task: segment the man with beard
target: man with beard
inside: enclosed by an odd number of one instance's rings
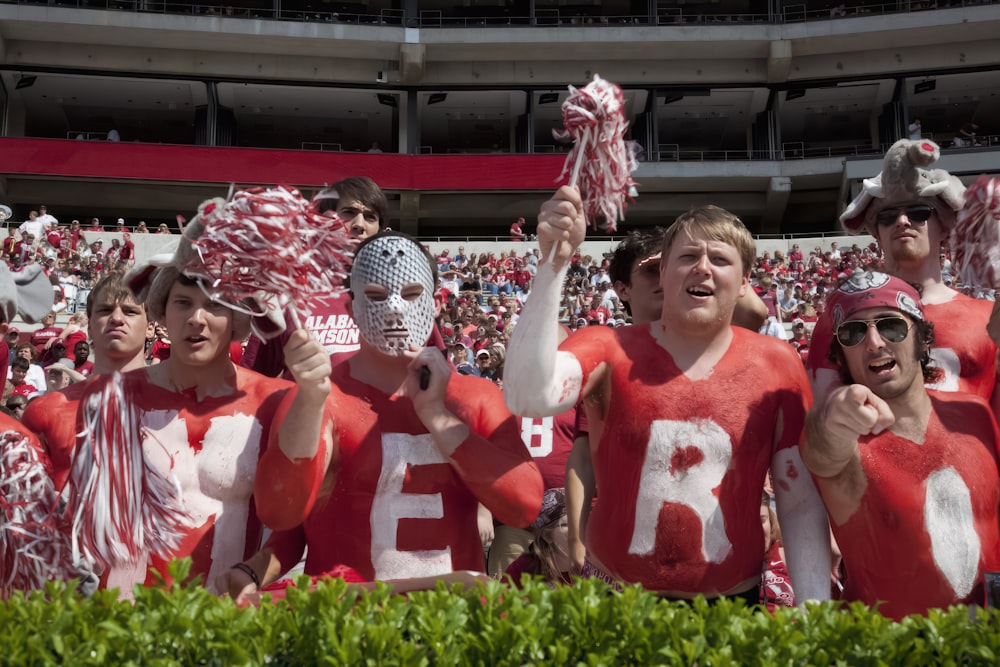
[[[942,279],[940,258],[942,245],[955,222],[956,214],[964,205],[964,187],[957,178],[940,169],[924,169],[939,157],[939,146],[928,140],[900,140],[886,153],[882,172],[874,178],[866,180],[862,191],[839,218],[849,232],[868,232],[876,238],[884,254],[886,272],[919,287],[926,318],[935,324],[935,342],[929,354],[941,372],[941,379],[929,387],[943,391],[964,391],[981,397],[992,405],[995,415],[1000,408],[1000,392],[996,391],[997,379],[997,341],[986,332],[991,321],[995,331],[1000,329],[1000,309],[989,302],[970,298],[947,286]],[[832,319],[827,308],[814,329],[808,364],[812,374],[813,392],[818,405],[832,389],[839,385],[838,373],[828,355],[833,339]]]
[[[982,603],[984,572],[1000,570],[1000,536],[997,529],[1000,486],[997,462],[999,435],[989,407],[981,398],[957,392],[938,392],[924,387],[939,373],[928,356],[936,327],[926,320],[918,293],[904,281],[882,273],[866,272],[853,275],[828,300],[835,333],[832,354],[843,384],[831,391],[828,401],[810,411],[803,460],[814,475],[846,566],[844,598],[879,605],[879,612],[894,618],[961,603]]]
[[[599,495],[587,529],[588,560],[620,581],[638,583],[669,598],[740,596],[756,604],[764,554],[759,525],[760,497],[768,467],[772,469],[792,576],[802,600],[828,598],[828,528],[821,503],[801,461],[798,448],[810,399],[808,383],[800,361],[788,345],[730,325],[737,300],[747,289],[756,251],[750,233],[736,216],[711,205],[682,214],[665,233],[660,272],[663,297],[660,319],[645,325],[619,328],[586,327],[557,345],[560,290],[571,256],[583,240],[586,226],[579,190],[564,186],[541,208],[537,230],[542,257],[534,289],[514,333],[507,358],[505,397],[513,413],[535,417],[557,414],[583,400],[587,403],[594,474]]]
[[[477,525],[477,504],[482,503],[500,521],[520,528],[529,525],[538,514],[543,492],[541,475],[521,441],[516,418],[507,411],[500,390],[482,379],[456,374],[439,349],[425,346],[443,301],[435,292],[436,268],[433,258],[413,238],[397,233],[379,233],[358,245],[351,273],[347,312],[356,320],[362,338],[358,353],[335,367],[331,377],[336,437],[329,469],[313,511],[299,528],[274,534],[261,552],[228,572],[223,589],[237,599],[276,579],[298,561],[307,546],[305,574],[322,575],[341,565],[355,569],[366,581],[441,576],[460,570],[483,570],[483,552]]]

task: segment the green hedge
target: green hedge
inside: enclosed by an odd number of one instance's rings
[[[649,664],[706,665],[1000,665],[1000,613],[983,611],[971,622],[966,608],[956,608],[894,623],[858,604],[838,611],[832,603],[814,606],[805,613],[784,609],[772,615],[744,607],[742,602],[724,601],[712,607],[700,600],[690,604],[666,602],[634,586],[614,595],[603,584],[592,580],[554,589],[534,581],[518,591],[497,582],[471,592],[436,590],[395,597],[382,588],[371,593],[357,592],[340,580],[322,584],[313,593],[291,589],[285,602],[240,609],[227,599],[217,599],[196,585],[166,589],[139,588],[134,606],[105,591],[83,600],[60,585],[0,604],[0,665],[321,665],[456,665],[645,665]],[[183,580],[187,563],[175,563],[170,570]]]

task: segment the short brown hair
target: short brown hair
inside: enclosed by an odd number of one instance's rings
[[[664,236],[663,247],[664,259],[668,255],[673,244],[681,233],[692,239],[694,230],[699,230],[710,239],[733,246],[738,251],[742,264],[742,274],[747,277],[755,262],[756,256],[755,242],[750,232],[737,216],[719,207],[712,205],[693,208],[680,215],[667,230]]]
[[[335,210],[340,198],[352,199],[373,210],[379,216],[379,231],[384,230],[388,222],[388,201],[386,195],[371,178],[363,176],[354,176],[342,180],[324,189],[313,198],[319,211]]]
[[[129,301],[139,304],[135,296],[125,283],[123,274],[115,272],[108,275],[101,279],[93,288],[87,298],[86,305],[86,314],[89,318],[93,316],[93,309],[97,304],[108,302],[115,304],[119,304]]]

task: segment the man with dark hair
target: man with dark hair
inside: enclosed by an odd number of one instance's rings
[[[316,194],[313,200],[318,210],[343,221],[352,237],[361,240],[372,236],[387,227],[388,203],[386,196],[374,181],[368,177],[356,176],[340,181]],[[358,329],[346,308],[344,297],[331,297],[318,301],[304,325],[326,349],[334,366],[356,353],[360,346]],[[240,365],[272,377],[283,376],[288,378],[288,372],[283,363],[282,350],[290,332],[263,342],[256,336],[251,336],[247,344]]]
[[[631,231],[622,242],[618,244],[612,254],[608,270],[614,291],[622,302],[627,313],[632,316],[634,324],[643,324],[658,319],[662,310],[662,290],[659,285],[659,270],[665,229],[659,226],[650,228]]]
[[[810,400],[807,379],[798,357],[788,344],[730,325],[737,300],[749,287],[748,277],[756,256],[752,235],[735,215],[711,205],[682,214],[665,234],[659,277],[663,294],[660,318],[648,324],[621,328],[587,327],[558,344],[558,311],[562,284],[571,257],[584,238],[586,222],[579,190],[564,185],[541,208],[537,230],[542,257],[532,294],[513,333],[506,364],[504,394],[513,413],[535,417],[558,414],[584,400],[592,439],[591,459],[598,496],[586,530],[588,561],[620,581],[640,584],[671,598],[738,596],[757,602],[764,550],[757,508],[769,466],[772,472],[792,576],[801,600],[829,597],[829,548],[827,524],[819,498],[802,465],[798,449]]]
[[[333,213],[346,224],[349,232],[354,238],[363,239],[373,235],[386,228],[388,223],[388,201],[384,193],[372,179],[361,175],[344,179],[321,191],[312,199],[320,212]]]
[[[543,491],[541,476],[521,441],[516,418],[507,411],[497,386],[482,379],[456,374],[439,349],[425,346],[443,302],[436,290],[436,265],[431,255],[412,237],[391,232],[369,237],[358,246],[351,272],[349,309],[361,332],[361,351],[333,369],[331,402],[335,409],[336,438],[327,477],[313,511],[299,528],[274,534],[263,551],[227,574],[227,588],[235,598],[254,590],[256,582],[270,583],[296,563],[307,546],[305,573],[318,576],[341,564],[354,569],[368,580],[437,576],[460,570],[482,571],[483,553],[476,521],[478,503],[484,504],[501,522],[520,527],[528,526],[538,514]]]
[[[963,391],[979,396],[991,404],[995,415],[1000,413],[1000,393],[997,389],[997,335],[988,335],[990,323],[1000,331],[1000,308],[987,301],[970,298],[947,286],[942,277],[940,257],[942,245],[955,223],[957,212],[963,209],[965,188],[958,178],[941,169],[928,168],[939,156],[939,147],[930,140],[912,141],[903,139],[895,143],[886,154],[882,172],[874,178],[865,180],[863,189],[839,218],[850,233],[868,233],[875,237],[884,255],[886,272],[919,287],[926,318],[936,325],[935,342],[929,354],[941,372],[941,379],[930,388],[942,391]],[[829,391],[837,386],[837,371],[827,358],[832,341],[831,317],[828,307],[814,329],[809,363],[815,401],[821,403]]]
[[[935,326],[925,319],[924,307],[915,289],[902,280],[883,273],[861,272],[852,275],[828,300],[834,334],[830,357],[840,372],[842,384],[809,413],[803,459],[821,492],[846,568],[844,599],[863,601],[893,618],[960,603],[980,603],[983,599],[983,572],[1000,570],[1000,536],[997,529],[1000,486],[997,459],[1000,435],[988,405],[981,398],[958,392],[939,392],[925,388],[941,371],[930,365]]]

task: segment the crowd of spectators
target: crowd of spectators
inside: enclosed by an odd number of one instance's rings
[[[535,247],[466,254],[464,246],[458,246],[457,251],[443,250],[438,254],[439,292],[445,304],[441,319],[442,332],[455,366],[460,373],[485,377],[502,386],[505,352],[523,303],[529,297],[540,254]],[[842,247],[834,240],[827,251],[818,245],[807,251],[794,242],[787,253],[780,250],[759,252],[749,281],[768,309],[768,318],[760,331],[789,341],[806,361],[813,327],[825,305],[826,297],[857,270],[883,270],[881,252],[875,243]],[[609,271],[610,253],[596,258],[577,251],[565,282],[559,320],[569,331],[588,326],[631,326],[632,320],[615,290]],[[974,292],[955,283],[948,254],[941,257],[945,283],[974,297],[992,299],[993,294]]]
[[[444,306],[439,324],[453,364],[459,373],[487,378],[502,387],[506,349],[521,309],[529,295],[540,257],[536,247],[519,247],[521,238],[513,238],[514,248],[466,254],[464,246],[438,253],[439,291]],[[841,248],[835,240],[827,251],[817,246],[807,252],[794,243],[786,254],[780,250],[760,252],[751,274],[751,285],[768,309],[768,318],[760,332],[788,340],[806,361],[813,325],[823,311],[826,296],[855,271],[882,269],[882,258],[876,243]],[[107,231],[95,217],[85,229],[77,219],[64,226],[42,206],[18,226],[9,227],[3,247],[4,259],[13,271],[29,263],[40,263],[54,286],[54,311],[72,314],[82,311],[91,287],[110,271],[126,271],[136,260],[130,233],[152,233],[141,220],[130,232],[120,217],[112,231],[121,233],[106,250],[101,239],[88,244],[86,231]],[[609,276],[610,252],[596,258],[577,251],[567,275],[560,312],[560,323],[570,331],[589,326],[627,326],[633,323]],[[157,363],[169,355],[169,333],[162,327],[151,323],[147,343],[147,363]],[[946,254],[941,257],[946,283],[953,284],[949,260]],[[45,374],[38,369],[34,376],[42,385],[34,390],[45,391]],[[170,234],[170,229],[161,223],[155,233]],[[73,349],[59,347],[63,357],[72,356]],[[56,362],[48,355],[44,360],[45,366]],[[972,296],[991,298],[987,293]]]
[[[135,263],[135,245],[131,238],[132,234],[152,234],[143,220],[130,229],[123,218],[118,218],[114,225],[105,226],[94,216],[85,227],[78,219],[64,225],[43,206],[30,212],[27,220],[9,225],[2,246],[3,257],[9,268],[16,271],[31,264],[39,264],[51,281],[54,291],[54,311],[72,313],[82,310],[90,289],[106,274],[113,271],[126,271]],[[103,239],[87,239],[87,232],[111,233],[110,247],[106,247]],[[172,230],[165,224],[159,224],[156,234],[170,234]]]
[[[31,398],[85,379],[93,367],[87,335],[87,298],[93,286],[111,272],[124,273],[135,264],[135,246],[130,235],[151,233],[143,220],[130,230],[121,217],[110,229],[102,226],[98,218],[92,218],[86,228],[77,219],[67,225],[60,224],[57,218],[47,212],[47,206],[40,206],[37,211],[31,211],[26,221],[7,227],[7,236],[3,239],[2,254],[9,270],[18,271],[33,264],[39,265],[53,287],[53,311],[43,318],[40,329],[22,332],[13,326],[8,329],[6,340],[11,361],[0,405],[18,419]],[[147,363],[158,363],[169,356],[169,338],[164,328],[151,323],[147,335]],[[87,232],[111,232],[110,247],[105,248],[103,239],[88,240]],[[63,328],[55,325],[59,313],[69,314],[69,321]],[[160,224],[156,234],[171,234],[169,226]]]

